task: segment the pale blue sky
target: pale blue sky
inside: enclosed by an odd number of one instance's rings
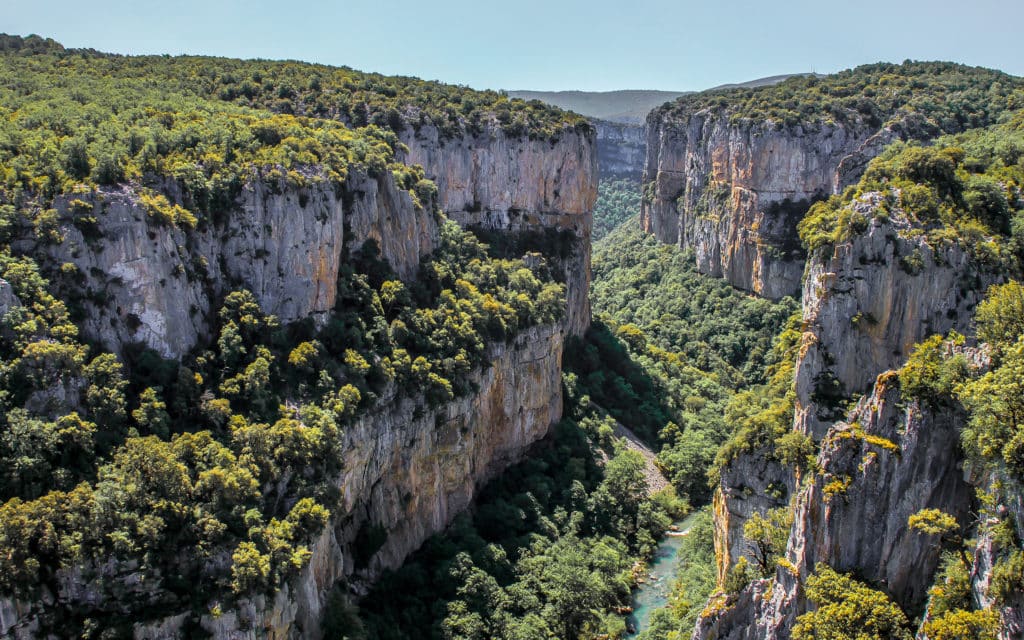
[[[789,0],[773,2],[750,0],[507,0],[497,3],[484,0],[299,0],[0,0],[0,31],[23,35],[38,33],[68,45],[124,53],[186,53],[312,61],[389,74],[411,75],[481,88],[556,90],[666,89],[690,90],[777,74],[806,71],[829,72],[874,61],[951,60],[1024,75],[1024,39],[1019,36],[1024,13],[1023,0],[875,0],[835,1]]]

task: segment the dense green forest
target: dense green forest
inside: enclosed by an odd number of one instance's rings
[[[528,326],[558,322],[564,313],[565,292],[540,254],[529,261],[497,257],[477,237],[441,219],[440,243],[413,281],[400,281],[372,241],[346,248],[334,309],[321,323],[305,320],[287,325],[264,313],[250,291],[235,290],[221,300],[211,340],[176,362],[139,346],[128,346],[122,359],[82,340],[72,318],[76,300],[56,295],[75,282],[74,264],[51,265],[31,248],[63,241],[52,201],[57,194],[90,194],[128,182],[151,217],[145,223],[177,226],[187,233],[214,223],[248,181],[300,186],[322,179],[340,188],[351,170],[392,177],[428,215],[434,215],[436,189],[419,169],[394,160],[402,145],[390,129],[292,115],[286,105],[220,94],[221,89],[267,76],[262,89],[301,104],[271,82],[305,79],[304,87],[336,105],[362,103],[372,110],[416,102],[408,112],[468,127],[475,113],[501,121],[505,105],[532,128],[574,126],[574,116],[493,95],[406,79],[390,79],[312,65],[196,58],[132,58],[64,49],[49,40],[0,38],[0,253],[0,499],[0,590],[28,601],[58,590],[60,573],[78,565],[93,573],[115,561],[133,568],[146,593],[105,594],[89,608],[52,607],[40,623],[56,635],[123,637],[137,621],[184,609],[202,610],[215,595],[226,608],[234,599],[275,591],[309,561],[309,541],[324,527],[339,502],[332,480],[339,470],[343,431],[389,389],[414,390],[429,409],[472,391],[469,374],[486,362],[487,344],[508,341]],[[83,200],[72,202],[72,225],[94,230],[96,211]],[[463,111],[437,110],[462,96]],[[162,185],[180,185],[181,200]],[[478,112],[465,105],[479,98]]]
[[[197,98],[214,100],[276,113],[339,120],[355,128],[372,125],[399,131],[408,125],[418,127],[431,124],[450,137],[461,132],[480,133],[493,122],[511,136],[557,137],[564,127],[590,129],[584,117],[537,102],[512,99],[502,92],[473,90],[465,87],[398,76],[387,76],[348,69],[293,61],[244,60],[195,56],[125,56],[82,49],[66,49],[56,42],[35,37],[23,38],[0,34],[0,56],[24,74],[43,74],[58,87],[83,75],[127,82]]]
[[[185,611],[218,615],[244,599],[275,593],[310,562],[312,541],[343,504],[337,480],[346,429],[394,392],[416,398],[418,415],[475,392],[474,373],[487,366],[489,345],[509,343],[526,328],[562,321],[566,302],[554,236],[531,242],[462,229],[437,210],[437,189],[421,167],[404,165],[400,133],[431,126],[443,137],[494,133],[548,140],[591,126],[580,116],[490,91],[304,63],[198,57],[123,56],[65,48],[51,40],[0,35],[0,592],[32,602],[59,591],[63,573],[80,568],[100,594],[89,607],[52,606],[40,620],[40,633],[91,638],[131,637],[133,623]],[[666,528],[696,508],[701,510],[683,546],[669,608],[656,613],[643,638],[685,638],[718,586],[717,607],[755,578],[773,575],[793,518],[786,507],[751,517],[742,531],[754,550],[717,586],[710,501],[717,471],[741,452],[761,448],[781,464],[813,470],[815,443],[792,431],[794,368],[802,331],[798,301],[759,299],[696,271],[692,254],[649,237],[639,228],[640,184],[602,181],[594,214],[591,302],[595,319],[585,336],[567,338],[563,361],[564,416],[527,456],[483,488],[473,506],[354,603],[347,584],[336,585],[323,620],[325,637],[354,639],[621,638],[632,589]],[[810,207],[798,237],[813,257],[889,219],[935,246],[957,241],[985,268],[1007,275],[978,308],[974,324],[992,362],[984,372],[967,367],[958,333],[925,340],[895,376],[906,402],[965,412],[962,444],[969,473],[1000,478],[979,492],[979,529],[961,532],[951,515],[923,510],[907,526],[937,539],[945,555],[930,595],[929,638],[991,637],[996,620],[970,596],[969,538],[980,534],[993,542],[992,592],[998,605],[1016,603],[1024,587],[1024,540],[1003,505],[1024,479],[1024,290],[1018,281],[1024,261],[1024,111],[1024,80],[996,72],[947,63],[874,64],[826,77],[800,76],[763,89],[738,88],[685,96],[661,109],[672,118],[709,108],[739,119],[769,119],[782,126],[828,122],[892,126],[911,142],[896,143],[870,163],[858,185]],[[98,212],[84,199],[71,200],[70,221],[59,217],[54,200],[129,189],[149,216],[145,224],[170,226],[194,235],[220,222],[246,184],[343,187],[353,171],[394,180],[422,214],[439,223],[440,241],[413,278],[399,279],[373,240],[344,248],[335,307],[322,318],[285,324],[263,311],[253,293],[238,288],[220,297],[209,339],[177,362],[136,344],[117,357],[79,335],[83,296],[74,264],[53,264],[43,249],[60,243],[62,223],[94,234]],[[912,622],[877,586],[819,565],[805,583],[814,610],[797,619],[794,638],[905,637]],[[620,424],[651,446],[668,488],[650,493],[642,457],[613,437]],[[123,591],[103,567],[124,566],[145,589]],[[363,567],[380,543],[358,537],[351,561]],[[899,267],[919,273],[921,256],[904,256]]]
[[[640,186],[639,181],[627,179],[604,179],[599,182],[598,189],[598,195],[593,214],[592,241],[596,243],[629,219],[638,216],[640,211]]]
[[[1024,108],[1024,80],[998,71],[945,62],[919,62],[907,61],[901,64],[881,63],[866,65],[824,76],[808,75],[795,76],[771,86],[717,90],[685,95],[657,109],[664,117],[682,117],[706,109],[725,114],[733,121],[748,119],[756,121],[771,120],[779,126],[794,126],[801,123],[863,123],[873,128],[891,126],[905,137],[925,139],[944,133],[953,133],[997,123],[1000,114]]]

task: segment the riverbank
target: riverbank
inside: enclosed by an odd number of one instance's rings
[[[631,604],[633,611],[626,618],[628,632],[626,638],[634,638],[648,626],[653,611],[667,605],[668,599],[677,570],[677,556],[683,541],[688,534],[691,526],[699,511],[695,511],[675,525],[679,530],[668,532],[658,545],[654,555],[648,565],[645,580],[634,590]]]

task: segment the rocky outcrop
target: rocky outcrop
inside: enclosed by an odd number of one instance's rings
[[[346,249],[357,252],[366,240],[376,240],[383,256],[404,279],[414,278],[420,261],[438,245],[438,218],[429,207],[417,208],[407,192],[399,190],[390,176],[375,178],[353,170],[341,190],[324,180],[299,189],[281,181],[268,183],[255,176],[243,188],[233,208],[215,220],[201,223],[197,230],[162,222],[141,200],[139,186],[131,185],[57,198],[54,205],[60,217],[62,242],[37,249],[27,240],[16,245],[22,251],[46,252],[54,267],[52,271],[70,279],[65,288],[83,305],[82,333],[108,350],[120,354],[126,345],[141,343],[168,358],[178,358],[208,337],[215,308],[223,294],[239,287],[251,290],[265,311],[285,322],[324,315],[334,307],[339,269]],[[176,184],[168,183],[162,189],[178,202],[186,201]],[[73,275],[60,265],[74,265]]]
[[[798,498],[794,526],[787,555],[804,577],[822,560],[842,572],[854,571],[869,583],[881,585],[907,611],[921,611],[941,551],[935,539],[908,529],[907,518],[924,508],[934,508],[953,515],[962,524],[967,524],[975,489],[966,481],[958,434],[967,417],[954,406],[932,407],[903,400],[896,377],[891,373],[880,376],[872,393],[861,400],[844,422],[837,423],[829,432],[818,457],[821,471]],[[974,367],[984,366],[984,356],[973,352]]]
[[[1012,547],[1007,548],[1005,538],[1000,543],[995,529],[1003,520],[1016,532],[1024,531],[1024,486],[1003,467],[998,470],[990,469],[974,480],[993,501],[988,508],[982,510],[971,560],[970,581],[974,602],[978,607],[998,611],[1000,618],[998,633],[999,640],[1017,640],[1024,636],[1024,592],[1004,594],[1005,600],[997,599],[993,583],[996,565],[1001,561],[1005,562]]]
[[[477,489],[509,465],[519,460],[533,443],[545,436],[562,411],[561,380],[562,333],[557,327],[542,326],[524,332],[511,345],[492,345],[489,367],[476,373],[472,381],[479,391],[436,409],[425,409],[417,399],[389,396],[345,433],[344,473],[337,482],[343,500],[337,516],[312,546],[313,557],[292,586],[277,593],[274,600],[237,608],[233,621],[205,616],[200,624],[216,638],[320,638],[320,615],[333,585],[342,580],[365,586],[386,569],[395,569],[430,536],[441,531],[470,504]],[[356,538],[372,528],[384,536],[382,545],[370,558],[361,558],[353,551]]]
[[[976,488],[964,470],[958,435],[967,417],[954,405],[926,405],[901,397],[897,376],[889,370],[902,366],[916,344],[933,335],[954,330],[971,335],[973,310],[998,275],[960,242],[928,234],[896,208],[878,216],[879,196],[869,193],[849,206],[856,230],[845,240],[813,253],[808,263],[803,290],[803,335],[796,363],[794,428],[821,443],[815,471],[797,494],[785,562],[771,581],[757,581],[738,596],[723,600],[699,622],[694,638],[785,639],[796,617],[808,609],[800,585],[820,561],[883,589],[911,614],[922,613],[940,551],[936,541],[909,530],[906,520],[920,509],[933,508],[952,514],[966,527]],[[765,451],[742,452],[723,472],[716,503],[716,549],[720,557],[719,578],[742,550],[742,521],[771,507],[771,491],[757,489],[780,475]],[[988,366],[985,354],[977,349],[949,346],[962,354],[976,371]],[[754,474],[756,481],[731,471],[733,467]],[[863,394],[861,400],[847,413],[849,400]]]
[[[975,602],[979,607],[998,611],[1000,616],[998,635],[999,640],[1017,640],[1024,636],[1024,593],[1011,594],[1007,602],[998,603],[992,592],[993,569],[1000,555],[999,545],[994,541],[991,531],[986,531],[978,540],[974,551],[971,575],[971,586]]]
[[[567,290],[566,326],[572,335],[583,335],[590,322],[589,290],[590,274],[590,238],[593,208],[597,197],[597,153],[593,129],[567,129],[555,138],[532,139],[508,136],[497,124],[491,124],[480,134],[447,139],[433,126],[407,127],[400,138],[409,150],[403,160],[423,166],[428,176],[438,187],[440,207],[449,217],[466,226],[516,235],[564,233],[572,239],[558,263],[560,279],[565,282]]]
[[[795,478],[792,472],[773,458],[768,450],[762,449],[742,453],[722,467],[720,480],[713,497],[713,507],[715,534],[714,539],[717,575],[720,583],[724,582],[728,570],[742,556],[750,556],[750,550],[743,536],[743,526],[754,514],[763,514],[772,509],[786,506],[795,486]]]
[[[897,210],[886,218],[874,217],[879,202],[877,195],[869,194],[851,206],[868,221],[866,230],[811,257],[803,287],[803,319],[805,331],[796,371],[796,428],[821,440],[839,408],[853,396],[868,392],[878,373],[901,366],[915,344],[934,334],[944,334],[953,329],[966,333],[971,331],[973,310],[998,275],[984,268],[961,244],[952,241],[932,242]]]
[[[694,250],[698,271],[723,278],[740,288],[774,299],[798,293],[804,268],[804,257],[795,228],[811,203],[856,182],[867,161],[895,137],[887,131],[878,132],[862,125],[816,124],[781,126],[771,121],[731,120],[728,115],[707,110],[673,116],[666,110],[654,110],[648,118],[644,175],[645,195],[641,211],[642,226],[661,241]]]
[[[607,179],[626,178],[640,181],[643,172],[646,150],[646,138],[643,125],[629,124],[592,119],[597,135],[597,151],[600,176]]]
[[[933,408],[903,399],[894,373],[880,375],[872,393],[864,397],[842,422],[836,423],[828,432],[817,458],[818,472],[796,496],[794,524],[788,542],[785,566],[778,567],[772,589],[766,589],[765,581],[755,582],[735,599],[735,603],[700,621],[694,638],[766,639],[787,638],[795,618],[809,608],[800,585],[821,561],[841,572],[850,572],[885,591],[908,612],[922,612],[941,550],[935,539],[909,529],[907,519],[922,509],[933,508],[951,514],[967,526],[975,490],[965,477],[958,433],[966,416],[953,407]],[[987,363],[984,355],[974,350],[965,351],[974,367],[983,367]]]
[[[10,284],[5,280],[0,277],[0,319],[10,310],[21,306],[20,301],[14,292]]]
[[[321,638],[320,617],[332,589],[342,580],[357,590],[375,579],[383,570],[396,568],[431,535],[441,531],[471,502],[477,489],[507,466],[521,459],[531,445],[545,436],[562,411],[561,379],[562,327],[541,325],[523,332],[512,343],[491,345],[488,365],[471,376],[476,392],[436,408],[425,407],[423,399],[400,394],[392,388],[367,415],[345,430],[343,471],[336,481],[341,500],[328,527],[309,545],[313,556],[298,577],[270,596],[259,596],[236,603],[210,602],[207,612],[174,612],[134,626],[136,639],[185,638],[200,630],[221,640]],[[60,598],[94,599],[109,591],[113,580],[124,580],[123,592],[137,602],[145,600],[146,591],[160,586],[132,583],[133,567],[107,567],[99,583],[83,582],[80,571],[63,571]],[[36,638],[37,621],[32,606],[0,599],[0,637]],[[365,558],[356,540],[372,531],[382,542]],[[44,606],[52,605],[52,599],[42,598]]]

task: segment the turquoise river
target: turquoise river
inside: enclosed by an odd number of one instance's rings
[[[666,535],[659,544],[652,559],[649,564],[645,581],[634,591],[632,601],[633,613],[627,617],[627,626],[630,630],[626,637],[634,637],[646,628],[654,611],[667,605],[669,592],[676,574],[677,555],[683,540],[698,512],[694,512],[676,525],[678,532],[674,535]]]

